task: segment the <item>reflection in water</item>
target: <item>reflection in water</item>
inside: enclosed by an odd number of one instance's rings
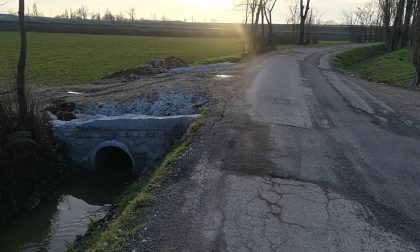
[[[107,173],[99,172],[89,172],[85,171],[77,174],[58,189],[47,201],[33,211],[22,216],[13,222],[4,229],[1,226],[0,233],[0,250],[9,252],[18,251],[64,251],[66,242],[71,242],[75,240],[78,235],[82,235],[87,231],[88,225],[91,221],[97,220],[105,216],[114,197],[121,194],[126,184],[133,179],[133,175],[127,173],[126,167],[122,167],[120,162],[120,165],[113,166],[112,169],[106,169]]]

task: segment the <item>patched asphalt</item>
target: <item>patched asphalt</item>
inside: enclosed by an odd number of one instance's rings
[[[153,190],[155,203],[150,212],[138,220],[141,229],[133,238],[127,251],[420,251],[420,133],[418,121],[407,121],[405,116],[359,86],[348,77],[332,69],[328,61],[329,55],[346,47],[334,47],[299,47],[272,54],[248,63],[242,79],[242,87],[227,95],[229,101],[213,110],[208,125],[202,128],[186,152],[174,164],[160,186]]]

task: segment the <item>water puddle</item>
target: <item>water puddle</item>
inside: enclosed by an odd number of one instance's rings
[[[67,94],[80,95],[83,93],[71,91],[68,91]]]
[[[224,79],[227,78],[231,78],[235,76],[229,75],[220,74],[215,76],[217,77],[215,78],[220,78]]]
[[[36,209],[20,217],[10,224],[4,229],[0,230],[0,243],[1,251],[6,251],[10,252],[19,251],[65,251],[67,243],[73,242],[79,235],[83,235],[87,230],[90,223],[105,217],[114,198],[121,194],[126,184],[133,180],[128,177],[103,175],[96,172],[91,172],[83,171],[74,176],[74,178],[68,181],[57,190],[49,199]]]

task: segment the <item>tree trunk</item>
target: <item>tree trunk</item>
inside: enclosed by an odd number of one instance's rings
[[[410,39],[411,23],[411,18],[413,17],[415,2],[415,0],[407,0],[406,11],[404,23],[403,32],[401,37],[401,41],[400,43],[402,47],[406,47],[409,43]]]
[[[270,47],[271,47],[272,43],[272,36],[273,32],[272,23],[272,9],[265,11],[265,16],[268,26],[268,35],[267,46]]]
[[[262,35],[261,46],[265,46],[265,26],[264,28],[265,22],[264,23],[265,18],[264,16],[265,12],[265,6],[263,6],[262,0],[260,1],[261,15],[261,21]]]
[[[420,68],[418,65],[416,68],[416,72],[415,77],[413,81],[413,85],[416,86],[420,86]]]
[[[254,43],[253,45],[255,51],[257,49],[258,35],[258,29],[260,13],[261,9],[259,7],[256,14],[256,15],[254,27],[254,32],[253,37]]]
[[[303,4],[303,0],[300,0],[300,30],[299,43],[300,45],[304,45],[305,43],[305,24],[309,9],[310,0],[307,0],[307,3],[305,7]]]
[[[405,0],[399,0],[398,4],[397,5],[397,10],[394,22],[393,28],[394,28],[392,41],[391,50],[394,51],[400,49],[401,45],[399,44],[402,33],[403,20],[405,5]]]
[[[384,0],[381,7],[382,7],[383,15],[383,25],[384,25],[383,29],[384,41],[388,52],[391,52],[391,32],[390,28],[391,16],[391,5],[390,0]]]
[[[270,11],[268,15],[269,15],[269,22],[268,20],[269,28],[268,42],[268,46],[270,46],[271,48],[272,44],[272,37],[273,33],[272,18],[272,12]]]
[[[413,53],[413,61],[414,65],[416,68],[416,73],[415,77],[413,81],[413,85],[418,86],[420,86],[420,0],[417,0],[415,15],[414,22],[413,20],[414,31],[413,46],[414,44]]]
[[[19,115],[21,120],[23,120],[27,117],[28,108],[26,96],[25,81],[25,69],[26,65],[27,45],[26,31],[25,22],[25,5],[24,0],[19,0],[19,17],[20,39],[21,43],[20,44],[20,55],[17,68],[17,78],[16,82],[17,88],[17,97],[19,108]]]
[[[249,11],[249,0],[247,0],[246,7],[246,15],[245,22],[243,30],[243,49],[242,56],[244,57],[246,53],[246,40],[249,39],[248,27]],[[249,41],[248,42],[249,44]]]
[[[255,15],[255,8],[253,7],[251,7],[251,21],[249,37],[249,48],[248,50],[249,52],[251,48],[253,48],[255,49],[254,29]]]

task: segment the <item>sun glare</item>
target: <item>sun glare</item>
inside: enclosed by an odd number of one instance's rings
[[[211,8],[230,8],[234,5],[233,4],[232,0],[183,0],[186,2],[192,5],[194,5],[202,9]]]

